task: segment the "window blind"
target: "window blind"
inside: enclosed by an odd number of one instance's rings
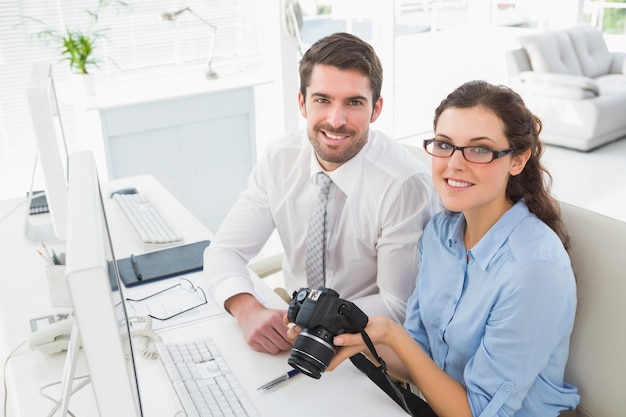
[[[211,29],[201,18],[217,27],[212,66],[219,74],[226,74],[254,68],[260,64],[264,53],[263,45],[259,45],[258,31],[268,4],[252,0],[191,0],[187,2],[160,0],[127,0],[128,7],[121,6],[114,0],[102,0],[106,4],[100,10],[98,22],[93,28],[102,31],[105,36],[98,44],[94,54],[101,64],[91,71],[108,74],[199,64],[207,61],[210,47]],[[95,11],[99,0],[3,0],[0,15],[0,182],[0,198],[23,196],[29,188],[36,149],[25,93],[28,77],[33,63],[44,60],[53,63],[53,72],[57,86],[65,86],[69,77],[69,64],[61,60],[59,44],[41,42],[37,37],[38,32],[48,29],[64,32],[66,28],[88,30],[91,19],[87,10]],[[61,103],[61,110],[69,149],[78,141],[73,113],[70,107]],[[188,7],[199,17],[187,11],[180,14],[174,22],[161,20],[162,12],[173,12]]]

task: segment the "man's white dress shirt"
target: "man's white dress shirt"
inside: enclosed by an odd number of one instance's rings
[[[427,169],[398,142],[370,129],[368,142],[357,155],[328,174],[332,179],[327,210],[327,243],[326,286],[337,291],[342,298],[355,302],[368,316],[383,315],[402,322],[405,316],[406,300],[414,289],[419,265],[417,245],[427,222],[440,206],[433,190],[431,177]],[[283,270],[286,289],[289,293],[307,285],[305,266],[305,241],[308,221],[316,196],[315,174],[323,170],[316,158],[305,131],[298,131],[269,145],[249,177],[247,189],[242,193],[222,224],[204,255],[204,270],[217,301],[221,306],[231,296],[241,293],[254,293],[247,266],[250,259],[257,255],[276,227],[284,249]]]

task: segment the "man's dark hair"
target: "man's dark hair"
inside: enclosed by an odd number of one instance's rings
[[[341,70],[356,70],[369,78],[373,102],[376,103],[381,93],[383,74],[382,64],[371,45],[358,37],[348,33],[338,32],[320,39],[311,46],[304,55],[300,62],[299,68],[300,76],[300,91],[306,100],[306,89],[310,82],[311,74],[315,65],[320,64],[333,66]]]

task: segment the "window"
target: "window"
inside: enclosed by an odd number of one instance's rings
[[[126,0],[129,7],[118,7],[116,0],[103,0],[108,5],[101,10],[97,28],[105,30],[105,37],[94,54],[103,61],[96,72],[107,74],[137,71],[150,68],[173,68],[177,66],[207,62],[212,30],[203,20],[217,27],[214,52],[213,67],[222,74],[250,69],[260,64],[265,51],[258,34],[263,22],[263,7],[268,8],[266,3],[253,0],[191,0],[187,2],[160,0]],[[99,0],[4,0],[0,12],[0,126],[0,181],[3,185],[0,198],[6,198],[25,195],[29,188],[36,150],[25,94],[28,77],[33,63],[44,60],[53,63],[53,72],[58,85],[67,138],[70,149],[79,143],[71,107],[63,103],[63,95],[67,95],[69,72],[67,62],[60,62],[60,54],[57,45],[40,43],[35,34],[50,27],[63,32],[65,27],[85,29],[90,20],[86,10],[94,10]],[[175,21],[162,21],[162,12],[172,12],[190,7],[195,14],[183,11]]]
[[[587,0],[584,7],[585,17],[585,21],[594,26],[609,34],[626,34],[626,1],[622,0],[605,1]]]

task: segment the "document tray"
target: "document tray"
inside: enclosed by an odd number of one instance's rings
[[[182,245],[140,255],[135,256],[135,266],[131,263],[131,258],[126,258],[118,260],[118,267],[121,279],[125,286],[129,287],[153,281],[167,278],[195,271],[201,270],[203,266],[203,255],[205,248],[209,246],[210,240],[204,240],[199,242]]]

